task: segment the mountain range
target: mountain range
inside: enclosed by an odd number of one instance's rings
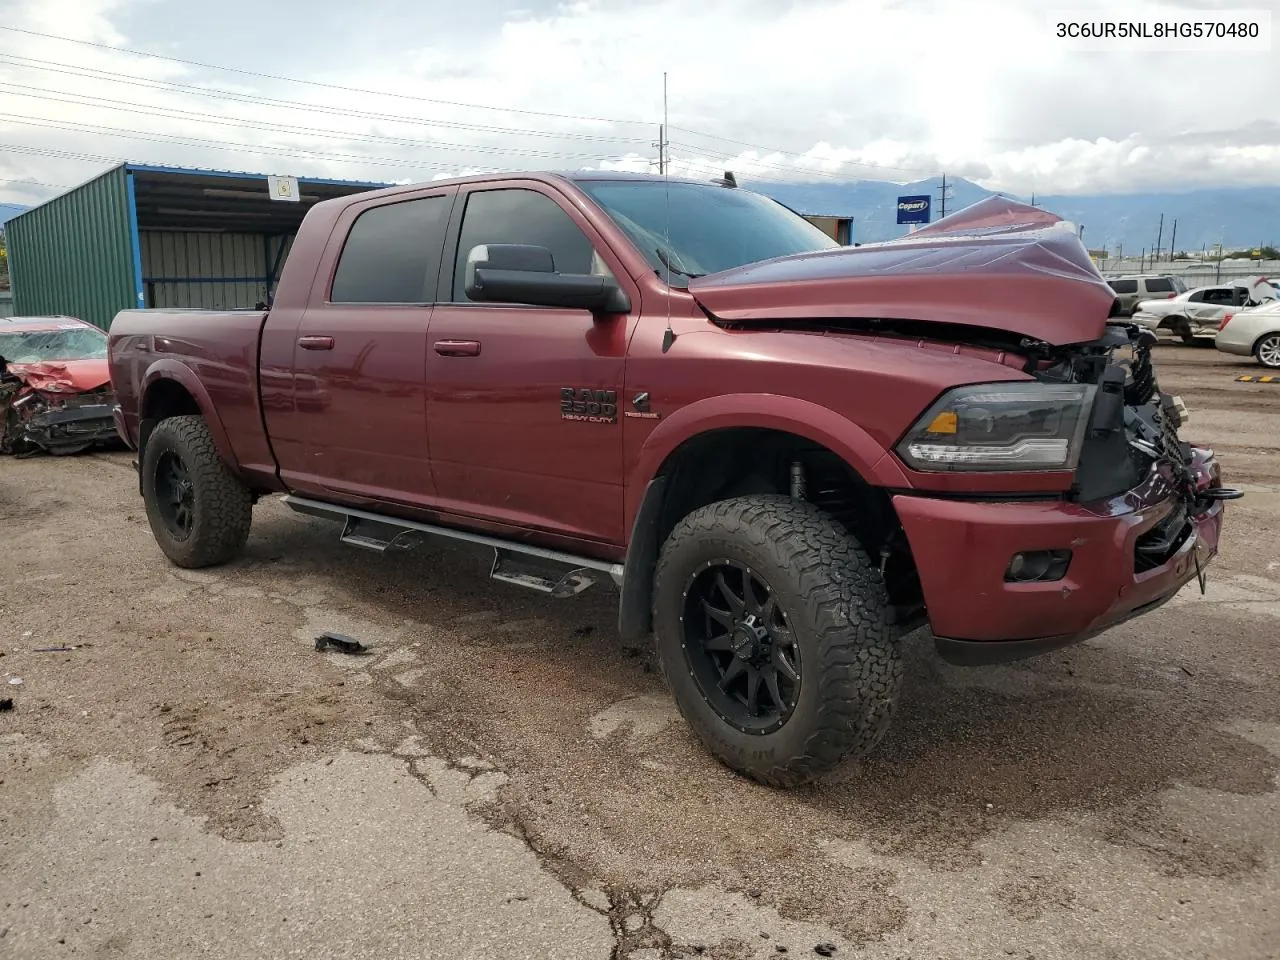
[[[1155,247],[1159,236],[1161,249],[1168,250],[1172,240],[1180,251],[1199,252],[1220,242],[1228,249],[1272,244],[1280,240],[1280,186],[1270,187],[1199,189],[1191,191],[1104,195],[1035,195],[1034,203],[1084,228],[1083,239],[1088,247],[1114,252],[1119,245],[1130,256]],[[933,220],[939,219],[940,177],[904,184],[867,180],[840,182],[763,182],[740,178],[741,185],[773,197],[803,214],[854,217],[853,232],[855,242],[874,242],[904,235],[908,228],[896,224],[896,197],[928,194],[933,197]],[[948,178],[948,213],[995,194],[969,180]],[[1032,198],[1005,193],[1012,199],[1029,202]],[[1176,237],[1170,237],[1177,219]]]
[[[21,205],[13,204],[0,203],[0,229],[7,220],[17,216],[29,208]]]

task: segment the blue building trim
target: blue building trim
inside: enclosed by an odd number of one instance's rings
[[[192,176],[205,176],[245,180],[266,180],[267,174],[209,169],[126,164],[126,168],[130,172]],[[375,189],[394,186],[390,183],[302,177],[297,177],[299,184],[309,184],[331,186],[357,186]]]
[[[132,172],[126,166],[126,182],[129,229],[133,266],[135,297],[135,306],[139,308],[145,307],[145,296],[142,273],[140,237],[138,223],[135,186]]]

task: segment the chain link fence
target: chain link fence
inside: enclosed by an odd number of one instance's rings
[[[1180,278],[1188,289],[1230,282],[1234,280],[1262,276],[1274,281],[1280,281],[1280,260],[1266,260],[1224,259],[1220,262],[1210,261],[1158,261],[1153,263],[1150,259],[1128,258],[1119,259],[1113,257],[1096,260],[1098,268],[1107,279],[1125,275],[1168,275]]]

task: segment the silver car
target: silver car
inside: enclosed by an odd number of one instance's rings
[[[1253,356],[1261,365],[1270,369],[1280,369],[1280,302],[1273,301],[1265,305],[1236,312],[1228,317],[1216,334],[1215,343],[1217,349],[1227,353],[1243,356]]]

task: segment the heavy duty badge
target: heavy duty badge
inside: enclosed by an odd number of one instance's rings
[[[600,423],[615,423],[617,419],[617,410],[616,391],[585,388],[560,388],[562,419],[567,420]]]

